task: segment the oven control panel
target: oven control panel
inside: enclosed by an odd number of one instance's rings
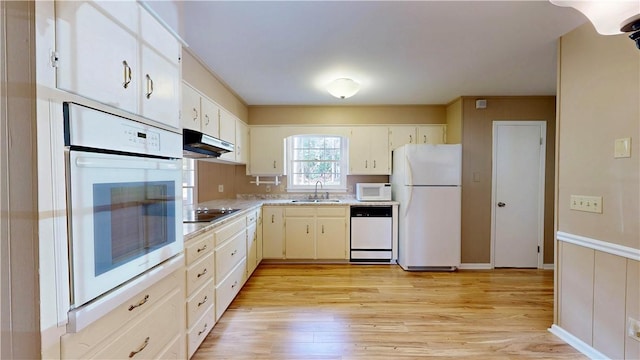
[[[145,128],[130,126],[125,124],[121,124],[124,130],[124,134],[126,139],[127,145],[135,147],[139,149],[145,149],[159,151],[160,149],[160,135],[156,132],[143,129]]]

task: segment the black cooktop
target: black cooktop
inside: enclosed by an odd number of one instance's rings
[[[198,210],[185,211],[183,221],[187,223],[202,222],[210,222],[215,220],[220,219],[240,210],[240,209],[223,208],[219,209],[210,209],[206,208],[202,209],[196,209]]]

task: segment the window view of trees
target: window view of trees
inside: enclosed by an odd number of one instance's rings
[[[345,146],[343,137],[338,136],[312,135],[293,136],[290,140],[290,170],[287,177],[291,177],[290,184],[294,186],[315,186],[317,181],[321,181],[324,187],[337,187],[344,186],[343,182],[346,177],[344,173],[344,167],[343,150]]]

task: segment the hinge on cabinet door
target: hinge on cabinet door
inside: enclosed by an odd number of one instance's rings
[[[56,51],[52,51],[51,53],[51,57],[50,58],[52,67],[57,68],[58,66],[59,59],[59,55]]]

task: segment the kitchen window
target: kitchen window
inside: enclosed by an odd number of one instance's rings
[[[196,195],[195,191],[196,173],[196,161],[193,159],[183,158],[182,185],[183,205],[193,205],[197,203]]]
[[[347,143],[346,138],[334,135],[298,135],[287,138],[287,150],[288,168],[287,181],[289,190],[313,190],[319,180],[322,184],[322,190],[346,190],[347,158]]]

